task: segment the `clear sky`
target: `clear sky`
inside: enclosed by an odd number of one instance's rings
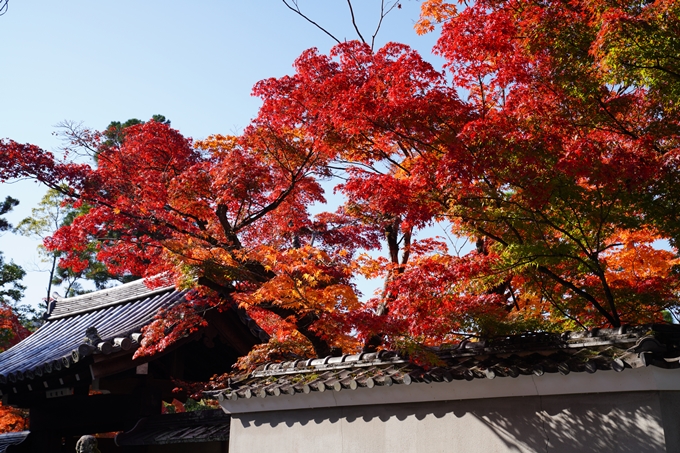
[[[291,73],[294,60],[305,48],[316,47],[326,53],[335,42],[285,7],[281,0],[200,0],[192,3],[172,0],[73,0],[62,2],[51,0],[10,0],[8,12],[0,18],[0,137],[35,144],[47,150],[57,150],[60,141],[53,135],[54,125],[65,120],[81,121],[89,127],[102,130],[113,120],[125,121],[130,118],[148,119],[154,114],[163,114],[186,136],[202,138],[215,133],[238,133],[257,112],[259,100],[250,96],[251,87],[259,80]],[[377,48],[389,41],[404,42],[419,50],[429,61],[439,65],[439,59],[429,54],[436,36],[418,37],[412,29],[418,16],[420,1],[405,0],[385,20],[377,39]],[[0,250],[30,273],[23,281],[27,288],[25,302],[36,303],[45,296],[48,274],[35,271],[40,265],[36,249],[37,241],[6,232],[0,239]],[[355,39],[346,0],[298,0],[301,10],[341,39]],[[44,193],[45,188],[27,181],[0,185],[0,198],[10,195],[20,200],[21,205],[7,217],[14,223],[29,215]],[[355,0],[355,13],[364,37],[372,34],[379,18],[380,0]]]

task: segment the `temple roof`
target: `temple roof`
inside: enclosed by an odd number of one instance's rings
[[[117,446],[128,446],[151,445],[221,441],[228,441],[231,417],[219,409],[183,413],[159,415],[141,419],[132,430],[116,435],[115,441]]]
[[[45,316],[47,320],[54,320],[101,309],[113,305],[119,305],[127,301],[136,301],[142,298],[147,298],[157,294],[163,294],[174,288],[169,282],[158,281],[146,279],[140,279],[135,281],[117,286],[69,298],[57,298],[51,301],[48,311]]]
[[[426,350],[419,361],[428,363],[421,366],[395,352],[386,351],[266,364],[249,375],[231,381],[228,388],[218,392],[219,400],[235,402],[256,397],[264,398],[282,395],[303,395],[314,392],[354,390],[361,387],[367,388],[460,380],[489,379],[527,375],[541,376],[546,373],[592,373],[611,370],[620,372],[626,369],[653,366],[664,368],[680,368],[680,326],[656,324],[615,329],[597,329],[582,332],[552,333],[536,333],[474,341],[463,341],[453,345]]]
[[[38,330],[22,341],[6,351],[0,354],[0,384],[34,377],[60,370],[91,354],[108,354],[137,347],[141,336],[141,329],[151,321],[160,309],[167,309],[183,301],[187,291],[179,291],[170,286],[152,289],[146,286],[142,279],[134,282],[72,298],[59,299],[52,301],[45,317],[46,321]]]
[[[23,431],[19,432],[14,432],[4,433],[0,434],[0,453],[5,453],[10,446],[18,445],[23,442],[27,438],[30,433],[29,431]]]

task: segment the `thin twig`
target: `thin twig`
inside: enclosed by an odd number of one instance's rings
[[[381,0],[381,12],[379,21],[375,31],[372,36],[371,43],[371,50],[374,50],[375,39],[381,28],[382,23],[384,18],[396,7],[400,7],[398,1],[394,1],[388,8],[385,12],[385,1]]]
[[[336,38],[336,37],[324,28],[301,12],[297,3],[297,0],[291,0],[295,7],[293,7],[289,4],[287,0],[281,0],[289,9],[302,17],[310,23],[322,31],[334,40],[339,44],[342,42]]]

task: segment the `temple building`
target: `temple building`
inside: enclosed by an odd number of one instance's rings
[[[210,416],[165,416],[159,426],[163,401],[186,400],[186,394],[176,393],[177,381],[206,382],[213,374],[229,371],[235,360],[269,337],[243,311],[234,307],[219,311],[215,309],[202,313],[208,324],[151,357],[132,358],[142,338],[141,330],[159,314],[185,301],[188,293],[167,285],[151,289],[142,279],[128,284],[71,298],[52,300],[43,325],[29,337],[0,355],[0,389],[3,403],[29,410],[29,432],[22,441],[14,435],[9,437],[7,451],[74,452],[77,441],[83,435],[98,435],[99,449],[103,452],[226,451],[229,418],[218,410]],[[188,423],[203,434],[191,437],[179,433]],[[145,425],[153,430],[165,429],[165,436],[142,432]],[[114,433],[135,433],[122,437],[121,447],[115,444]]]

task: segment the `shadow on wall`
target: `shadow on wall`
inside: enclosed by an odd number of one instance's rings
[[[253,434],[278,431],[283,428],[292,435],[303,436],[321,432],[325,436],[341,436],[330,440],[350,447],[347,451],[354,451],[351,445],[368,433],[389,438],[391,444],[403,437],[405,445],[427,445],[429,451],[457,451],[466,451],[470,448],[480,451],[509,452],[594,452],[641,453],[666,451],[658,392],[629,392],[623,393],[538,397],[496,398],[473,400],[343,407],[243,414],[238,416],[241,425]]]
[[[503,403],[503,410],[497,406],[483,411],[474,409],[471,413],[506,444],[521,447],[518,451],[579,452],[619,452],[623,453],[666,452],[665,441],[657,392],[641,392],[637,393],[603,394],[506,399]],[[512,410],[513,399],[515,404],[531,406],[532,415],[523,410],[521,416]]]

